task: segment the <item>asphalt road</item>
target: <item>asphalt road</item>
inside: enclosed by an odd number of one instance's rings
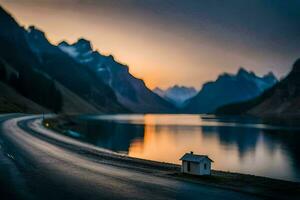
[[[57,134],[42,127],[38,116],[2,115],[0,119],[1,126],[0,133],[0,181],[1,193],[0,199],[51,199],[55,200],[66,199],[177,199],[228,199],[232,200],[237,199],[258,199],[258,197],[243,193],[218,188],[156,175],[155,173],[144,172],[133,169],[110,165],[109,162],[101,162],[81,154],[81,150],[90,150],[97,151],[97,148],[71,139],[67,139]],[[64,148],[59,142],[63,143],[65,147],[71,146],[76,147],[76,151],[69,148]]]

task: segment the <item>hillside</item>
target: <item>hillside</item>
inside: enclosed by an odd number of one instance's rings
[[[12,88],[6,84],[0,81],[0,92],[1,90],[0,97],[0,113],[14,113],[18,112],[27,113],[37,113],[48,112],[50,111],[46,109],[32,101],[19,94],[19,93]]]

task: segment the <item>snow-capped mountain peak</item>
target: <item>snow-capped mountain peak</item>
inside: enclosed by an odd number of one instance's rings
[[[91,42],[85,39],[81,38],[76,42],[71,45],[71,46],[75,47],[78,51],[82,53],[86,52],[90,52],[92,51],[92,47]]]
[[[64,52],[68,54],[70,56],[74,58],[81,63],[87,63],[93,61],[93,55],[94,51],[93,51],[91,43],[87,40],[82,38],[76,42],[72,44],[70,44],[64,41],[60,43],[59,43],[58,47]]]
[[[197,94],[197,90],[193,87],[188,87],[176,85],[170,87],[165,90],[160,89],[162,88],[157,87],[152,91],[154,92],[165,99],[171,102],[178,107],[182,107],[185,101],[190,98],[196,95]]]
[[[78,53],[76,48],[71,46],[65,42],[63,42],[59,44],[59,48],[64,52],[68,54],[69,56],[73,57],[77,57],[79,53]]]

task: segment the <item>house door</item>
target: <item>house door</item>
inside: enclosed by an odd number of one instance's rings
[[[187,165],[187,171],[190,172],[190,162],[188,160]]]

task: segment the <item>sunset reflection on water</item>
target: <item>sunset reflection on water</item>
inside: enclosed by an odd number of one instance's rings
[[[262,123],[258,120],[254,119],[230,118],[218,118],[213,116],[189,115],[110,115],[94,116],[87,119],[94,122],[89,125],[89,137],[94,137],[88,141],[99,146],[128,154],[129,156],[171,163],[180,163],[179,159],[186,152],[193,151],[197,154],[203,154],[207,155],[214,160],[212,167],[219,170],[237,172],[271,177],[290,180],[300,180],[298,166],[300,158],[296,156],[298,152],[295,145],[299,139],[299,130],[288,130],[287,128],[268,125]]]

